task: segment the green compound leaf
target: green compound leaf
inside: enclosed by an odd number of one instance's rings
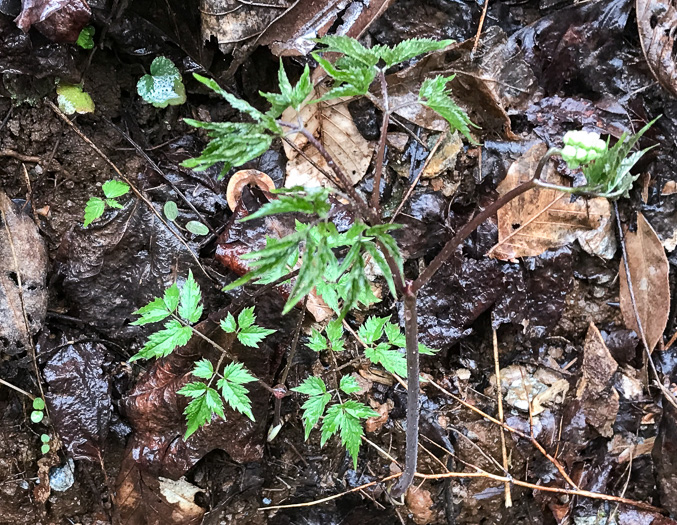
[[[155,58],[152,63],[150,69],[150,74],[145,75],[137,82],[137,93],[147,102],[158,108],[164,108],[170,105],[182,105],[186,100],[186,94],[179,70],[172,61],[165,57],[161,56]]]
[[[420,38],[414,38],[399,43],[393,47],[383,46],[375,46],[372,50],[385,62],[388,67],[404,62],[418,56],[442,49],[454,43],[454,40],[443,40],[439,41],[430,39]]]
[[[106,199],[105,201],[106,205],[112,208],[118,209],[122,209],[123,207],[122,205],[115,200],[113,199]]]
[[[224,332],[229,333],[234,333],[237,328],[237,324],[235,319],[231,312],[228,312],[227,317],[221,320],[220,325]]]
[[[328,201],[330,190],[325,188],[311,188],[307,189],[299,188],[293,188],[286,190],[275,190],[271,192],[277,194],[278,198],[265,204],[255,212],[242,219],[241,222],[247,221],[276,214],[287,213],[302,213],[310,215],[317,215],[321,218],[326,217],[332,207]]]
[[[113,199],[124,195],[130,191],[129,185],[124,182],[119,181],[115,180],[109,180],[102,185],[102,190],[106,198]]]
[[[248,390],[242,385],[250,382],[257,381],[255,377],[251,375],[249,371],[245,369],[241,363],[231,363],[224,369],[223,376],[217,383],[218,388],[220,388],[224,399],[233,409],[243,414],[254,421],[254,417],[251,410],[251,402],[248,396]]]
[[[105,203],[101,198],[97,197],[91,197],[87,202],[85,207],[84,216],[84,221],[83,225],[85,228],[89,225],[94,221],[102,216],[104,212],[105,208]]]
[[[161,321],[170,315],[173,309],[170,310],[164,300],[156,297],[155,299],[145,306],[132,313],[141,316],[140,318],[129,324],[136,326],[138,326]]]
[[[163,297],[163,301],[167,309],[172,312],[177,308],[179,301],[180,292],[176,283],[175,283],[165,290]]]
[[[432,79],[427,79],[423,82],[419,92],[419,103],[431,109],[436,112],[448,122],[451,130],[457,130],[463,134],[471,143],[476,144],[470,133],[470,126],[477,127],[470,119],[465,111],[460,108],[453,100],[450,96],[450,90],[446,90],[446,86],[455,76],[453,75],[449,77],[438,76]]]
[[[388,322],[384,327],[385,334],[388,341],[392,346],[399,348],[406,348],[406,337],[401,331],[399,326],[393,323]]]
[[[327,405],[332,397],[330,393],[324,393],[309,397],[301,407],[303,411],[302,417],[304,424],[304,439],[307,440],[313,428],[319,421]]]
[[[93,48],[94,44],[93,37],[95,33],[95,28],[92,26],[85,26],[81,31],[75,44],[84,49],[89,50]]]
[[[347,394],[351,394],[356,392],[360,390],[360,387],[356,379],[351,375],[343,376],[340,381],[339,388],[342,391]]]
[[[291,389],[292,391],[308,395],[321,395],[327,392],[326,386],[323,380],[319,377],[314,376],[310,376],[305,379],[303,383],[297,387]]]
[[[219,416],[225,418],[223,402],[217,391],[201,383],[189,383],[177,392],[180,394],[195,398],[188,405],[184,412],[187,418],[187,428],[184,440],[188,439],[197,429],[209,422],[214,414]]]
[[[209,234],[209,230],[207,226],[197,221],[192,220],[188,222],[185,226],[188,231],[194,234],[199,236],[203,236]]]
[[[256,348],[263,339],[275,332],[273,329],[267,329],[257,325],[253,325],[245,328],[241,328],[237,334],[237,338],[243,345]]]
[[[327,340],[319,331],[314,328],[313,327],[310,338],[306,344],[312,351],[319,352],[328,349],[328,345]]]
[[[198,321],[202,314],[203,308],[200,304],[202,298],[200,288],[196,281],[195,281],[191,270],[189,270],[189,274],[187,279],[180,291],[180,301],[178,311],[179,316],[186,321],[190,323],[194,323]]]
[[[407,374],[406,357],[401,353],[399,351],[390,349],[390,345],[387,343],[382,343],[373,348],[369,348],[365,349],[365,355],[371,362],[382,365],[389,372],[399,375],[401,377],[406,378]]]
[[[201,359],[195,363],[195,366],[191,374],[202,379],[211,379],[214,374],[214,369],[212,364],[210,360],[205,359]]]
[[[321,52],[339,52],[354,60],[359,62],[364,66],[371,67],[376,65],[379,60],[379,55],[372,50],[366,48],[355,39],[350,37],[333,35],[329,35],[315,40],[317,42],[326,46]]]
[[[42,397],[36,397],[33,401],[32,405],[35,410],[39,410],[40,411],[45,409],[45,403]]]
[[[357,468],[357,461],[362,437],[364,433],[360,419],[378,416],[378,414],[362,403],[350,400],[344,403],[331,406],[327,411],[322,426],[321,447],[325,444],[328,439],[338,431],[340,434],[342,443],[346,448],[353,460],[353,464],[355,469]]]
[[[365,344],[369,345],[373,344],[381,338],[383,334],[384,328],[390,319],[390,316],[381,318],[374,316],[370,316],[358,330],[358,334],[360,338]]]
[[[238,325],[241,329],[250,327],[255,323],[256,317],[254,313],[254,307],[244,308],[238,316]]]
[[[89,94],[83,91],[82,86],[62,83],[57,86],[56,90],[58,95],[57,102],[60,110],[67,115],[93,113],[95,109],[94,104]]]
[[[169,221],[173,222],[177,219],[178,215],[178,208],[177,204],[173,201],[167,201],[164,205],[163,210],[166,217]]]
[[[176,347],[185,345],[190,339],[192,335],[192,329],[189,327],[184,327],[178,320],[171,320],[165,324],[165,328],[150,335],[142,350],[132,357],[129,361],[133,361],[142,358],[148,359],[164,357],[170,354]]]

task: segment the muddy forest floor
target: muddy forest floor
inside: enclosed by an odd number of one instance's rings
[[[237,55],[243,63],[228,77],[233,55],[202,39],[198,1],[90,1],[97,46],[93,51],[51,41],[34,29],[25,35],[14,23],[16,2],[0,0],[0,198],[0,210],[37,224],[40,238],[15,236],[16,261],[8,254],[6,231],[0,232],[0,305],[6,304],[20,268],[33,346],[7,313],[0,312],[0,379],[36,396],[43,388],[50,417],[32,423],[30,398],[0,384],[0,524],[343,524],[670,524],[677,515],[677,413],[657,387],[641,341],[623,310],[622,242],[612,207],[605,208],[591,236],[564,235],[552,213],[530,234],[548,239],[531,256],[485,257],[499,241],[500,220],[486,221],[421,293],[418,310],[421,339],[440,353],[422,358],[422,371],[432,380],[422,390],[419,473],[502,472],[501,428],[459,401],[497,417],[493,333],[497,339],[507,425],[525,434],[505,433],[509,473],[517,480],[561,489],[570,488],[554,464],[566,471],[579,488],[649,504],[653,509],[511,485],[512,506],[506,509],[504,483],[483,476],[419,480],[421,490],[404,505],[391,499],[380,482],[319,505],[264,511],[264,507],[316,501],[398,473],[404,454],[405,389],[391,376],[359,359],[359,343],[346,332],[346,349],[334,357],[310,350],[305,344],[315,321],[297,309],[282,317],[283,298],[275,290],[255,297],[255,287],[224,293],[220,289],[237,276],[237,256],[266,235],[266,223],[234,223],[226,201],[227,178],[217,181],[218,169],[197,173],[179,165],[205,148],[206,137],[181,119],[232,120],[236,112],[192,79],[192,72],[206,72],[257,107],[266,107],[256,92],[274,90],[278,60],[267,45]],[[484,6],[465,0],[394,0],[361,37],[366,44],[393,44],[410,37],[452,38],[465,44],[445,56],[447,67],[459,76],[461,103],[481,126],[479,147],[455,139],[442,147],[447,162],[418,183],[397,221],[405,226],[396,234],[410,279],[432,259],[453,232],[495,197],[510,167],[537,143],[557,144],[566,130],[583,128],[616,138],[663,114],[642,143],[656,146],[637,168],[642,175],[627,199],[618,201],[620,222],[627,231],[628,262],[640,273],[644,265],[661,273],[637,299],[641,317],[655,336],[653,358],[660,382],[674,391],[677,380],[677,347],[665,348],[677,328],[674,306],[677,232],[677,105],[673,56],[667,53],[661,71],[648,65],[638,28],[646,27],[646,9],[663,14],[670,2],[490,1],[478,50],[469,56]],[[257,350],[241,348],[237,357],[270,385],[280,381],[298,327],[301,334],[285,385],[293,388],[310,374],[354,374],[362,388],[359,398],[384,416],[368,427],[356,470],[337,438],[321,447],[317,430],[305,442],[298,393],[277,401],[263,387],[251,386],[255,423],[233,412],[183,441],[185,400],[175,393],[193,361],[212,350],[195,341],[161,362],[130,361],[150,331],[130,324],[134,312],[191,270],[202,288],[205,307],[203,322],[233,304],[255,304],[259,324],[278,331]],[[382,194],[385,209],[395,209],[428,158],[436,133],[403,118],[391,124]],[[133,198],[86,229],[82,227],[84,203],[117,175],[114,165],[139,188],[160,214],[166,200],[179,203],[179,224],[198,218],[187,203],[198,210],[214,232],[202,237],[162,224],[143,201]],[[138,97],[135,84],[158,55],[170,57],[183,73],[189,101],[158,110]],[[85,85],[96,111],[65,122],[53,108],[55,78]],[[284,186],[287,158],[280,143],[250,165]],[[370,104],[347,107],[362,138],[373,145],[381,117]],[[401,307],[384,294],[384,300],[347,320],[354,330],[371,314],[401,319]],[[525,388],[531,392],[534,437],[556,461],[550,461],[527,439],[530,429]],[[371,192],[374,168],[367,163],[358,190]],[[46,456],[40,454],[41,433],[60,437]],[[309,57],[284,58],[296,79]],[[283,424],[278,435],[268,443],[267,432],[277,417]],[[244,205],[256,207],[260,194],[244,191]],[[662,34],[666,46],[674,47],[674,34]],[[199,256],[201,268],[175,233]],[[564,218],[564,231],[581,225]],[[488,103],[485,93],[505,89]]]

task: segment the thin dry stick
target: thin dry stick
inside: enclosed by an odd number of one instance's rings
[[[484,0],[484,6],[479,23],[473,47],[471,53],[471,60],[474,55],[479,44],[480,38],[482,31],[485,19],[487,12],[489,0]]]
[[[35,396],[20,388],[0,378],[0,384],[2,384],[26,396],[32,400],[35,399]]]
[[[150,210],[171,233],[181,242],[191,255],[198,266],[211,281],[212,278],[200,262],[198,257],[183,238],[172,229],[152,204],[117,167],[79,128],[55,105],[49,100],[44,101],[55,113],[60,118],[84,141],[107,163],[124,182],[128,184],[133,192],[147,205]]]
[[[498,418],[501,423],[504,423],[503,405],[502,388],[498,349],[497,334],[495,329],[493,329],[493,348],[495,368],[498,411]],[[500,427],[502,459],[504,472],[508,473],[508,462],[505,438],[505,429]],[[504,487],[505,495],[505,507],[507,508],[512,507],[512,500],[511,496],[510,483],[506,482]]]
[[[642,323],[639,314],[634,293],[633,285],[629,267],[626,245],[617,204],[614,200],[614,208],[622,249],[624,270],[635,318],[646,355],[657,384],[657,385],[667,400],[677,409],[677,401],[672,393],[662,383],[659,376],[651,355],[651,351],[648,345]]]
[[[534,447],[536,447],[542,455],[548,459],[556,468],[565,480],[568,483],[573,487],[579,489],[566,472],[558,460],[548,453],[533,436],[530,436],[521,431],[501,422],[460,398],[456,396],[433,381],[429,383],[467,408],[471,410],[508,431],[530,441]]]
[[[402,200],[398,206],[391,219],[390,222],[392,224],[401,211],[413,192],[421,177],[446,135],[441,134],[426,158],[424,164],[418,172],[413,182],[412,182]]]

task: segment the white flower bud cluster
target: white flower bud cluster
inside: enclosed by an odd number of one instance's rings
[[[607,150],[607,143],[601,139],[598,133],[581,131],[570,131],[565,134],[563,141],[565,145],[561,153],[562,158],[566,161],[569,168],[572,169],[578,168],[581,164],[586,164],[599,157]]]

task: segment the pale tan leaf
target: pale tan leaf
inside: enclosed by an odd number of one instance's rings
[[[653,350],[662,336],[667,324],[670,306],[669,265],[663,246],[656,233],[641,213],[637,214],[637,232],[626,232],[625,239],[629,270],[637,312],[636,316],[628,284],[624,260],[620,266],[620,307],[627,328],[639,333],[637,317],[640,321],[650,350]]]
[[[654,76],[663,87],[674,95],[677,95],[677,65],[674,59],[675,35],[675,27],[677,27],[677,10],[673,2],[669,0],[636,0],[636,13],[641,45],[650,69]]]
[[[504,260],[511,260],[521,257],[536,256],[550,249],[564,246],[577,239],[586,252],[610,259],[615,252],[616,246],[611,217],[611,206],[605,198],[572,198],[569,194],[552,189],[536,188],[525,193],[512,201],[498,211],[498,220],[499,242],[488,252],[489,256]],[[534,146],[512,164],[505,179],[500,183],[497,189],[500,194],[504,194],[533,177],[537,164],[547,150],[546,144],[541,143]],[[553,184],[565,185],[566,181],[557,174],[553,166],[549,164],[543,172],[542,179]]]
[[[282,114],[282,119],[288,122],[296,122],[299,115],[305,127],[316,137],[354,185],[361,180],[369,167],[375,146],[375,142],[364,139],[354,123],[347,106],[350,98],[343,98],[307,105],[301,109],[300,116],[293,108],[289,108]],[[308,187],[327,186],[332,184],[307,159],[286,143],[283,143],[287,159],[285,187],[303,186]],[[291,137],[292,141],[305,155],[326,172],[332,173],[325,160],[303,135],[297,134]],[[312,98],[320,97],[327,91],[327,87],[318,87],[311,95]]]

